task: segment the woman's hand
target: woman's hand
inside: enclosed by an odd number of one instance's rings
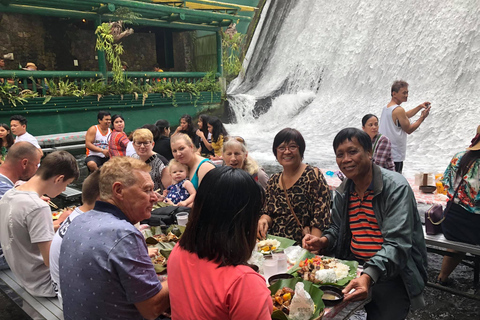
[[[257,233],[257,237],[260,239],[264,239],[266,238],[269,227],[270,221],[271,223],[271,218],[267,215],[262,215],[259,220],[258,222]]]
[[[307,250],[313,252],[317,252],[327,247],[328,245],[328,238],[324,237],[318,237],[311,234],[306,234],[304,238],[302,240],[302,246]]]
[[[204,137],[204,133],[199,129],[196,130],[196,135],[203,139]]]

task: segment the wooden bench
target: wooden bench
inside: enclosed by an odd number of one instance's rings
[[[58,298],[49,298],[35,297],[29,294],[24,288],[20,286],[11,270],[0,271],[0,289],[29,316],[33,319],[39,319],[54,320],[58,319],[63,320],[63,311]]]
[[[470,261],[470,263],[463,261],[462,263],[471,267],[474,269],[474,283],[476,286],[479,282],[480,264],[480,246],[460,242],[452,241],[446,239],[443,234],[429,235],[426,234],[425,226],[423,226],[423,229],[425,240],[427,247],[427,251],[438,254],[443,255],[451,255],[453,254],[446,249],[451,249],[460,252],[467,253],[464,259]]]

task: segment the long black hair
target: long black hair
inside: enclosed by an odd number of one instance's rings
[[[8,131],[7,136],[6,134],[5,139],[7,143],[7,144],[6,148],[8,149],[14,144],[14,140],[13,135],[11,132],[10,128],[7,124],[3,123],[1,123],[0,126],[4,128],[4,129]],[[0,147],[3,146],[3,142],[4,142],[2,138],[0,138]]]
[[[187,134],[192,140],[194,143],[195,144],[196,139],[196,135],[195,130],[193,124],[192,118],[190,115],[186,114],[185,114],[181,116],[180,121],[181,119],[185,120],[188,126],[189,127],[185,130],[182,130],[179,132]]]
[[[248,260],[255,245],[257,225],[264,198],[264,190],[248,173],[241,169],[237,169],[227,166],[223,166],[210,171],[204,176],[196,194],[192,211],[185,231],[179,243],[180,247],[203,258],[216,262],[221,266],[234,266],[244,264]]]
[[[199,119],[202,123],[202,128],[200,129],[203,133],[205,137],[207,137],[209,132],[208,131],[208,125],[209,117],[205,114],[203,114],[199,116]]]
[[[458,165],[458,167],[456,175],[456,180],[461,179],[469,170],[473,163],[479,159],[480,159],[480,150],[468,150],[462,157]]]
[[[220,135],[224,135],[222,136],[224,137],[228,136],[228,133],[224,127],[223,124],[219,118],[212,116],[213,117],[209,117],[208,122],[213,128],[212,133],[212,140],[213,142],[217,142]]]
[[[160,133],[160,136],[168,136],[166,133],[166,131],[170,128],[170,124],[167,120],[163,119],[159,119],[155,124],[158,129]]]

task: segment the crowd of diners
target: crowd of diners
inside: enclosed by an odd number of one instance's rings
[[[413,191],[405,178],[396,171],[389,155],[390,141],[378,133],[378,118],[370,113],[362,119],[362,128],[344,128],[334,137],[332,156],[346,179],[332,194],[321,169],[304,162],[306,143],[301,133],[293,128],[284,128],[277,133],[272,143],[272,153],[283,169],[269,177],[249,154],[246,141],[242,137],[229,135],[219,118],[199,115],[196,130],[191,115],[183,115],[172,136],[168,121],[162,120],[135,130],[127,137],[124,117],[100,111],[97,124],[89,128],[86,134],[87,155],[85,162],[90,172],[82,187],[82,205],[61,215],[54,225],[48,201],[65,190],[66,186],[80,176],[76,159],[66,151],[55,151],[42,158],[41,149],[26,136],[26,118],[13,116],[10,125],[0,123],[0,137],[2,141],[2,162],[0,167],[0,239],[3,251],[0,264],[3,269],[10,268],[26,291],[35,296],[61,298],[65,319],[156,319],[167,314],[173,319],[271,319],[272,301],[265,279],[247,264],[258,239],[264,239],[268,234],[293,239],[299,245],[311,252],[360,262],[363,272],[343,289],[346,301],[365,300],[370,292],[372,300],[364,306],[369,319],[405,319],[409,311],[424,306],[423,292],[427,279],[427,254],[422,228]],[[456,154],[445,172],[444,180],[449,198],[454,204],[444,223],[445,236],[454,240],[479,244],[480,126],[468,149]],[[138,223],[149,218],[153,205],[160,201],[191,208],[186,229],[168,259],[167,280],[160,282],[151,261],[159,250],[148,249]],[[448,277],[464,256],[455,252],[452,257],[445,257],[438,280],[443,285],[448,285]],[[458,196],[453,197],[458,186]]]

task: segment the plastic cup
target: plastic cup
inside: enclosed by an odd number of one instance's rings
[[[277,262],[277,273],[286,273],[288,268],[288,263],[286,254],[282,252],[283,253],[274,253],[272,254],[273,260],[276,260]]]
[[[263,271],[265,279],[268,279],[273,275],[277,274],[277,263],[278,261],[274,259],[266,259],[263,264]]]
[[[176,213],[177,224],[180,226],[186,226],[188,221],[188,216],[190,215],[186,212],[181,212],[177,214]]]

